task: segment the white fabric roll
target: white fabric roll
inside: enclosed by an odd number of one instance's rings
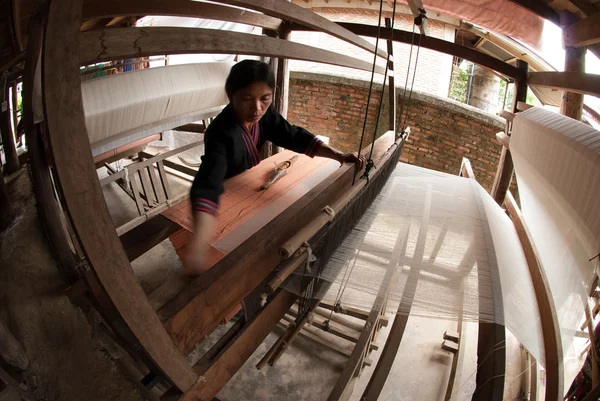
[[[582,320],[589,287],[597,261],[590,261],[600,250],[600,216],[599,212],[600,186],[600,132],[578,121],[541,108],[533,108],[518,114],[514,121],[510,145],[515,168],[523,215],[545,271],[556,308],[561,332],[565,364],[578,364],[577,351],[573,346],[574,335]],[[573,366],[573,370],[565,367],[565,389],[569,386],[573,377],[567,372],[576,372],[579,366]]]
[[[203,63],[161,67],[108,76],[82,83],[82,92],[86,124],[93,154],[98,154],[132,141],[216,114],[229,102],[223,88],[232,63]]]

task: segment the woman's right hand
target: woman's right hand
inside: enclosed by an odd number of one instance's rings
[[[183,262],[184,266],[184,274],[191,276],[197,276],[203,273],[209,268],[209,256],[210,246],[209,242],[212,237],[216,223],[216,219],[213,215],[203,212],[198,211],[194,213],[194,235],[192,240],[185,251],[185,254]]]
[[[183,273],[188,276],[197,276],[205,272],[209,267],[207,264],[209,246],[208,242],[203,241],[195,238],[193,242],[189,244],[185,252],[186,252],[183,263],[184,267]]]

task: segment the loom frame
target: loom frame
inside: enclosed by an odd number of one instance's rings
[[[84,137],[68,138],[67,132],[85,132],[78,69],[78,43],[81,36],[78,32],[81,19],[81,1],[57,0],[50,4],[43,46],[44,101],[50,153],[57,186],[68,221],[75,247],[85,259],[79,266],[87,287],[96,299],[96,304],[119,338],[128,339],[133,349],[137,349],[154,374],[165,378],[174,385],[174,391],[188,391],[184,397],[194,397],[205,392],[212,393],[205,398],[210,400],[218,388],[198,388],[197,374],[178,351],[141,290],[131,269],[126,268],[130,258],[124,251],[122,243],[114,233],[101,193],[90,151]],[[265,311],[281,308],[281,313],[261,313],[238,334],[225,355],[243,356],[240,348],[250,353],[253,348],[248,339],[259,339],[254,330],[267,334],[277,321],[264,325],[263,319],[272,319],[284,313],[295,296],[281,290],[266,307]],[[354,173],[354,167],[345,166],[332,178],[333,182],[347,185]],[[211,365],[219,377],[226,381],[229,377],[219,372],[219,361]],[[51,68],[59,58],[68,65],[61,69]],[[158,224],[156,241],[168,227]],[[386,148],[375,151],[375,157],[389,155]],[[136,169],[146,167],[144,163],[157,161],[153,159],[137,164]],[[324,201],[336,191],[331,190],[325,192]],[[137,238],[131,232],[132,243],[138,244]],[[120,178],[117,172],[109,180]],[[72,118],[60,118],[67,114]],[[139,232],[147,230],[139,226]],[[234,363],[241,365],[242,360]],[[58,100],[69,98],[63,102]]]
[[[219,389],[217,384],[226,379],[227,366],[241,366],[245,355],[258,345],[255,339],[265,336],[289,308],[295,300],[295,296],[285,291],[278,291],[265,309],[231,338],[226,348],[220,352],[218,361],[210,366],[214,370],[194,371],[179,351],[141,289],[134,274],[127,266],[130,261],[166,237],[173,226],[160,216],[154,217],[119,238],[111,224],[95,171],[87,138],[69,137],[69,133],[85,133],[78,69],[81,37],[97,38],[95,33],[79,34],[82,17],[95,18],[99,16],[91,11],[95,0],[85,0],[83,8],[81,0],[53,0],[49,10],[45,41],[42,45],[44,57],[44,84],[45,110],[48,132],[41,132],[49,142],[50,160],[44,162],[52,166],[62,206],[67,215],[71,233],[62,236],[70,237],[83,261],[78,264],[80,272],[97,301],[98,306],[118,336],[128,340],[137,354],[141,356],[155,375],[161,376],[174,385],[172,393],[186,392],[182,399],[211,399]],[[323,21],[310,12],[285,1],[273,2],[223,0],[222,3],[252,8],[273,17],[319,29],[365,48],[359,37],[333,23],[320,25]],[[343,169],[335,178],[336,183],[343,183],[353,175],[351,169]],[[182,2],[169,2],[177,11],[176,15],[198,16],[195,12],[179,8]],[[213,374],[211,384],[205,386],[198,379],[200,372]],[[145,13],[144,8],[149,2],[139,2],[131,13]],[[111,13],[122,15],[118,8],[122,4],[115,1]],[[495,63],[496,68],[512,72],[508,64],[502,65]],[[239,22],[239,14],[233,14],[225,19]],[[281,52],[272,51],[261,55],[282,56]],[[273,20],[262,20],[255,25],[273,24]],[[65,68],[55,69],[49,67],[60,62]],[[277,44],[292,49],[282,39]],[[86,59],[86,62],[99,61],[100,57]],[[377,55],[385,57],[386,53],[379,50]],[[133,51],[122,55],[140,55]],[[328,201],[333,194],[323,195]],[[32,51],[31,56],[34,61],[37,55]],[[48,212],[56,217],[58,211]],[[443,45],[448,54],[453,52]]]

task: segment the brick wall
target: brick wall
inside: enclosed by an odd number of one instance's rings
[[[502,119],[469,106],[450,100],[414,91],[409,105],[406,124],[411,127],[412,132],[402,151],[401,161],[428,168],[457,175],[463,157],[469,158],[479,182],[489,191],[493,183],[501,148],[495,137],[495,133],[504,130],[504,124]],[[315,74],[291,73],[288,119],[292,123],[305,127],[315,134],[329,137],[332,146],[348,152],[353,152],[358,149],[364,118],[368,93],[368,83],[358,80]],[[369,116],[365,137],[372,138],[382,85],[375,85],[373,93],[374,102],[369,108]],[[387,90],[377,131],[378,135],[386,131],[388,119]],[[398,112],[400,114],[402,90],[398,87]]]
[[[420,49],[414,86],[417,90],[442,96],[447,96],[449,87],[452,67],[452,56],[424,48]],[[339,53],[372,63],[373,55],[365,50],[321,32],[300,32],[292,32],[291,40],[296,42]],[[370,81],[371,72],[304,61],[290,60],[290,70],[323,74],[328,74]],[[313,11],[333,21],[359,23],[373,25],[378,25],[378,12],[373,10],[321,8]],[[416,45],[413,49],[410,72],[408,66],[410,55],[410,45],[394,42],[394,54],[396,78],[398,82],[404,84],[408,72],[410,83],[413,78],[413,74],[416,57]],[[429,36],[454,41],[454,28],[449,28],[443,22],[429,20]],[[397,14],[395,20],[395,28],[412,32],[413,24],[413,16]],[[385,67],[385,60],[378,57],[377,64]],[[382,18],[391,17],[391,12],[384,12]],[[375,38],[364,38],[370,42],[375,44]],[[380,44],[380,48],[387,49],[385,42]],[[381,80],[381,76],[377,75],[376,79]]]

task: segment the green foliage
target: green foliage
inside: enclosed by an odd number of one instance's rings
[[[464,62],[459,65],[453,63],[453,67],[450,85],[448,97],[459,102],[466,103],[467,99],[467,94],[469,79],[469,75],[468,71],[470,71],[471,63],[463,61]]]

